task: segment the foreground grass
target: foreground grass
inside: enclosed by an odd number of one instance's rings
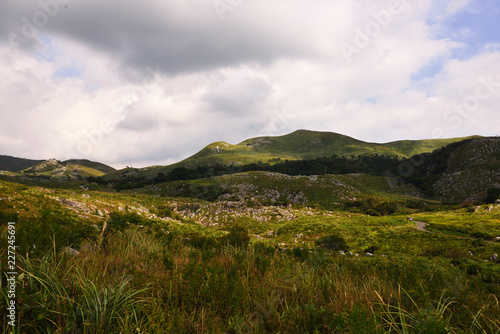
[[[76,256],[46,254],[38,258],[23,257],[19,265],[23,273],[18,282],[18,333],[70,332],[75,333],[378,333],[500,333],[498,284],[487,283],[439,258],[430,260],[426,258],[341,257],[319,250],[281,252],[260,242],[248,246],[223,244],[215,238],[206,237],[202,243],[179,235],[159,238],[140,228],[130,228],[123,233],[114,235],[104,250],[91,249]]]
[[[414,214],[415,219],[429,222],[433,233],[420,232],[403,216],[370,217],[366,214],[301,207],[240,207],[235,204],[135,195],[37,188],[0,182],[0,243],[5,244],[5,222],[16,221],[19,271],[16,293],[18,305],[16,333],[397,333],[499,333],[500,265],[487,260],[494,253],[500,253],[500,243],[492,238],[500,234],[498,208],[480,207],[474,212],[466,209]],[[6,270],[2,268],[0,315],[6,325]],[[332,235],[343,239],[342,249],[318,244],[318,239]],[[71,256],[62,251],[65,245],[80,249],[80,255]],[[362,256],[341,256],[338,250],[357,252]],[[84,204],[69,208],[61,199]],[[294,215],[292,220],[282,219],[288,214]],[[101,233],[105,222],[109,233]],[[363,256],[368,250],[376,256]],[[2,260],[7,255],[2,246]]]

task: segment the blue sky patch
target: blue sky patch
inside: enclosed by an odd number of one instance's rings
[[[455,59],[464,60],[468,59],[474,56],[487,44],[496,44],[500,43],[500,24],[498,17],[500,10],[500,4],[495,1],[482,0],[484,1],[473,3],[467,10],[457,13],[444,22],[443,37],[448,37],[455,41],[465,43],[464,47],[453,50],[451,57]]]
[[[411,80],[414,82],[420,81],[426,79],[433,78],[437,73],[441,72],[443,63],[440,61],[435,61],[428,64],[424,67],[419,70],[418,72],[411,75]]]
[[[74,68],[75,67],[61,67],[57,70],[56,70],[52,76],[52,78],[60,77],[63,78],[68,78],[81,77],[82,75],[82,70]]]

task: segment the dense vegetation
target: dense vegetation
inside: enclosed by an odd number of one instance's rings
[[[466,208],[432,213],[412,213],[414,219],[428,221],[431,233],[417,231],[404,214],[376,217],[340,211],[336,212],[307,208],[257,207],[250,209],[227,203],[198,201],[186,199],[77,190],[47,189],[0,181],[0,216],[2,245],[6,242],[6,222],[16,220],[19,275],[17,281],[18,331],[30,333],[62,332],[83,333],[246,333],[499,333],[500,264],[488,259],[500,250],[500,243],[493,238],[500,235],[500,207],[481,206],[472,212]],[[2,275],[2,313],[5,309],[5,275]]]
[[[9,156],[1,155],[0,156],[0,170],[15,172],[31,167],[36,164],[41,162],[41,160],[22,159]]]
[[[289,161],[287,160],[275,159],[273,164],[260,162],[239,166],[235,165],[215,164],[199,166],[194,168],[180,167],[176,167],[168,173],[160,172],[155,178],[148,178],[144,176],[133,176],[119,179],[115,179],[107,181],[101,177],[90,177],[86,179],[90,182],[101,184],[111,183],[115,189],[120,190],[140,188],[149,185],[172,181],[187,180],[193,180],[252,171],[266,171],[279,173],[289,175],[313,175],[363,173],[371,175],[382,175],[388,170],[398,165],[399,161],[396,157],[392,156],[378,155],[359,155],[350,158],[334,156],[311,159],[295,160]]]

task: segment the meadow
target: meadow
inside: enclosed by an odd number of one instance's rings
[[[259,186],[284,184],[273,174],[250,173],[255,188],[229,189],[226,201],[206,201],[206,189],[219,190],[222,184],[199,180],[190,183],[203,196],[173,197],[172,192],[186,188],[186,183],[160,185],[154,190],[143,189],[136,192],[109,192],[94,185],[95,190],[80,188],[50,188],[0,181],[1,245],[7,245],[7,222],[16,222],[16,237],[18,274],[16,284],[17,316],[15,328],[6,326],[6,248],[2,246],[2,330],[17,333],[500,333],[500,264],[490,260],[491,255],[500,252],[500,206],[496,204],[471,207],[445,206],[400,195],[384,195],[386,185],[377,176],[368,180],[374,185],[368,197],[350,186],[357,180],[354,176],[318,177],[315,182],[324,185],[315,204],[293,200],[296,193],[285,194],[281,188],[262,197]],[[311,178],[289,177],[283,188],[298,182],[307,197],[314,192],[302,186]],[[428,223],[428,232],[416,230],[416,220]],[[383,212],[381,203],[396,203],[393,212]],[[325,198],[336,189],[339,193],[327,202]]]

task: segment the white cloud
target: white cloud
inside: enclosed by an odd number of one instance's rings
[[[452,1],[446,5],[428,0],[417,3],[401,0],[401,9],[378,23],[377,16],[387,12],[390,2],[366,1],[318,1],[307,3],[297,0],[247,1],[224,15],[224,21],[220,20],[210,1],[193,0],[138,3],[130,1],[99,1],[71,2],[40,29],[36,39],[29,39],[31,48],[14,48],[8,42],[9,33],[22,34],[23,17],[31,18],[41,9],[36,4],[5,0],[0,6],[0,49],[0,115],[0,153],[31,158],[60,158],[81,157],[97,160],[117,166],[174,162],[190,155],[212,141],[223,140],[234,143],[262,134],[277,135],[303,128],[338,132],[365,140],[381,142],[409,138],[430,138],[440,131],[439,136],[458,136],[474,134],[495,135],[495,125],[490,121],[498,111],[500,86],[474,113],[458,122],[449,111],[455,103],[462,103],[477,87],[478,77],[490,75],[500,82],[499,49],[493,44],[480,49],[468,60],[451,59],[452,50],[462,46],[451,33],[437,38],[437,31],[447,31],[440,22],[466,9],[470,1]],[[379,28],[348,62],[338,46],[342,43],[354,45],[360,30],[364,35],[379,24]],[[411,77],[433,62],[442,63],[442,71],[431,80],[414,83]],[[52,76],[61,67],[73,67],[81,70],[81,76],[66,78]]]

